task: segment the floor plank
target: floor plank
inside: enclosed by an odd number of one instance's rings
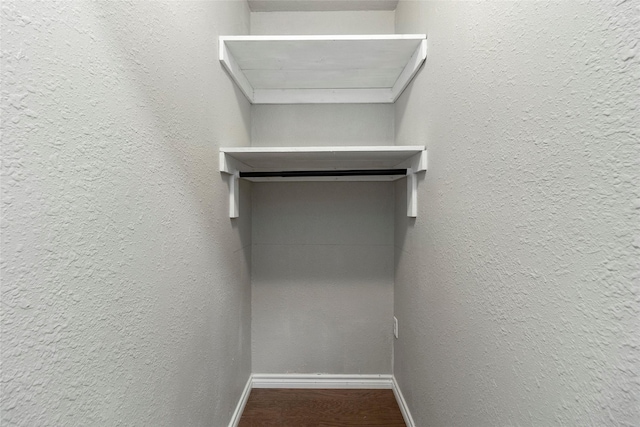
[[[365,426],[374,427],[406,427],[392,390],[330,389],[252,389],[238,427],[361,427]]]

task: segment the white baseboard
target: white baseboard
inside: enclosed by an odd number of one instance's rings
[[[392,388],[405,422],[408,427],[414,427],[416,426],[414,421],[409,410],[407,403],[402,393],[396,380],[395,375],[392,379]]]
[[[394,376],[386,374],[380,375],[344,375],[322,374],[252,374],[248,380],[230,421],[229,427],[237,427],[250,394],[252,388],[274,388],[349,389],[392,389],[407,427],[416,427],[405,399]]]
[[[322,374],[253,374],[252,378],[253,388],[313,388],[342,389],[392,389],[392,375],[344,375]]]
[[[250,376],[241,395],[237,405],[231,418],[229,425],[229,427],[236,427],[238,426],[244,409],[250,394],[252,387],[252,376]]]

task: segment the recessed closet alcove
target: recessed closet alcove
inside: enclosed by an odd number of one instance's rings
[[[307,383],[314,377],[330,388],[329,378],[344,385],[360,382],[359,387],[392,387],[393,333],[393,292],[396,249],[395,216],[417,217],[418,180],[427,171],[427,153],[424,141],[412,146],[395,145],[395,102],[421,68],[427,56],[426,34],[394,34],[390,13],[377,12],[379,23],[371,34],[349,34],[351,26],[372,12],[330,12],[343,21],[344,34],[329,35],[322,19],[315,23],[316,35],[291,35],[273,12],[263,17],[254,16],[263,34],[246,36],[220,36],[219,59],[241,92],[251,103],[252,124],[251,147],[229,146],[220,148],[220,170],[229,182],[229,217],[251,216],[251,326],[253,387],[291,383],[294,374]],[[251,194],[248,206],[243,191]],[[325,19],[322,12],[310,13]]]

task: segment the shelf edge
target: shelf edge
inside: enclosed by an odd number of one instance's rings
[[[249,35],[227,36],[219,36],[219,41],[245,41],[249,42],[270,41],[356,41],[379,40],[419,40],[428,38],[426,34],[371,34],[369,35]]]

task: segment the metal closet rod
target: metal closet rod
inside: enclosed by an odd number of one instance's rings
[[[305,171],[289,171],[267,172],[240,172],[239,174],[240,178],[282,177],[329,177],[352,176],[379,176],[402,175],[407,175],[407,169],[369,169],[367,170],[327,170]]]

